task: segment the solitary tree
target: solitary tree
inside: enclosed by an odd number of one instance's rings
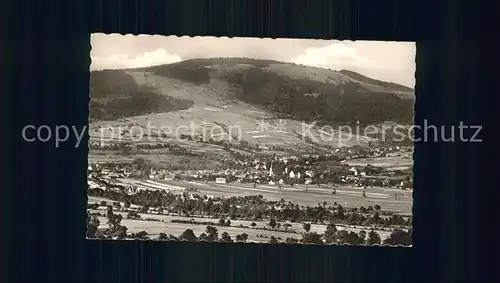
[[[230,236],[227,232],[223,232],[221,235],[221,239],[220,240],[221,242],[225,242],[228,243],[233,242]]]
[[[197,241],[197,238],[192,229],[186,229],[179,238],[180,240],[191,241]]]
[[[198,236],[198,240],[201,241],[208,241],[207,238],[208,237],[206,233],[202,233]]]
[[[379,234],[373,230],[371,230],[368,234],[367,244],[370,245],[377,245],[381,243],[381,239]]]
[[[274,229],[277,223],[276,224],[276,220],[272,219],[271,219],[269,223],[269,226],[273,229]]]
[[[337,230],[335,224],[331,223],[327,225],[326,230],[323,236],[324,239],[327,244],[331,244],[336,242],[337,240],[337,234],[336,236]]]
[[[309,232],[311,228],[311,224],[309,223],[304,223],[303,225],[303,229],[307,232]]]
[[[365,243],[367,234],[366,231],[362,230],[358,233],[359,243],[359,244],[363,244]]]
[[[278,240],[273,236],[271,236],[269,243],[272,244],[277,244],[278,242]]]
[[[95,238],[96,236],[97,231],[100,224],[100,222],[97,217],[94,217],[87,213],[87,232],[86,234],[87,238]]]
[[[216,228],[212,226],[207,226],[206,229],[206,233],[207,235],[205,240],[208,241],[216,241],[218,238],[218,232]]]
[[[242,233],[241,236],[242,241],[245,242],[248,240],[248,234],[244,233]]]

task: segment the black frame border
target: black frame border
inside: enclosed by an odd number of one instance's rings
[[[293,282],[468,282],[491,278],[481,272],[492,263],[482,266],[478,263],[479,235],[470,228],[476,227],[477,209],[481,196],[473,188],[487,184],[482,179],[492,172],[481,165],[480,157],[488,157],[487,144],[438,143],[416,144],[414,163],[415,176],[413,248],[383,248],[369,247],[233,244],[133,242],[86,241],[84,224],[87,147],[72,148],[73,139],[57,149],[51,144],[25,143],[19,134],[24,125],[34,124],[86,126],[88,119],[88,96],[90,32],[141,34],[234,36],[369,40],[417,41],[416,123],[421,124],[424,118],[438,124],[456,124],[465,118],[476,124],[484,122],[487,104],[466,94],[483,80],[477,78],[480,43],[476,40],[460,42],[461,38],[475,39],[474,28],[456,20],[459,12],[476,13],[470,7],[435,5],[431,13],[427,13],[426,1],[401,3],[394,1],[267,1],[263,0],[243,1],[220,0],[198,1],[110,1],[64,1],[49,3],[34,2],[27,6],[17,3],[7,9],[7,20],[19,17],[22,21],[6,32],[4,63],[10,68],[2,83],[7,92],[15,95],[4,100],[4,126],[13,133],[4,143],[15,150],[4,151],[4,156],[10,161],[4,172],[4,184],[11,189],[3,192],[4,225],[10,227],[3,236],[9,256],[3,274],[14,282],[150,282],[154,281],[229,282],[243,281],[248,282],[276,281]],[[471,66],[465,73],[460,66]]]

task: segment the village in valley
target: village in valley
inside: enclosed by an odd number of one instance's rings
[[[320,41],[246,38],[164,37],[92,34],[88,172],[87,239],[198,241],[231,243],[238,242],[256,243],[373,245],[412,246],[413,145],[412,136],[414,89],[408,86],[413,82],[415,43]]]
[[[411,239],[412,179],[412,146],[338,148],[326,153],[292,155],[246,150],[246,154],[240,154],[242,150],[214,144],[233,158],[221,158],[219,167],[208,170],[172,170],[170,165],[155,164],[140,156],[128,162],[100,162],[90,163],[88,168],[89,198],[88,204],[90,223],[96,227],[89,230],[89,236],[98,238],[133,239],[210,240],[218,234],[218,240],[256,242],[371,244],[411,245]],[[149,150],[162,149],[168,153],[172,147],[177,152],[183,147],[170,145],[136,145],[131,151],[147,147],[140,152],[144,155]],[[124,146],[110,144],[107,149],[125,155],[120,148],[133,147],[128,144]],[[217,159],[206,152],[208,158]],[[118,222],[106,228],[112,221]]]

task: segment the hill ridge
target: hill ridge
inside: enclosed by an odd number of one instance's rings
[[[321,121],[327,123],[351,123],[355,121],[366,124],[390,121],[406,124],[411,124],[413,120],[413,99],[411,89],[401,85],[375,80],[352,71],[344,70],[338,71],[317,67],[311,67],[272,60],[229,57],[231,58],[200,58],[184,60],[179,62],[148,67],[118,70],[93,71],[91,77],[102,75],[119,84],[127,83],[134,93],[146,93],[155,100],[169,100],[162,108],[148,104],[147,112],[165,112],[186,109],[192,106],[192,101],[183,101],[172,106],[176,98],[169,97],[168,85],[163,87],[162,93],[158,94],[153,88],[145,86],[143,82],[137,85],[137,76],[155,75],[157,78],[174,79],[185,82],[184,86],[188,92],[196,90],[199,96],[209,92],[210,88],[220,82],[232,87],[221,88],[219,94],[213,94],[213,99],[234,100],[264,108],[273,113],[307,121]],[[93,91],[93,97],[107,96],[102,93]],[[134,82],[130,84],[130,74],[135,74]],[[90,79],[93,86],[100,79]],[[112,72],[122,73],[114,79]]]

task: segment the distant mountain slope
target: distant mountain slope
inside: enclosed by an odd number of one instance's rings
[[[134,79],[123,70],[105,70],[103,71],[95,71],[91,72],[90,87],[90,95],[91,99],[90,108],[90,118],[101,120],[112,120],[123,117],[135,116],[145,114],[172,111],[174,110],[185,109],[191,106],[192,102],[173,98],[155,93],[152,89],[145,86],[139,86]]]
[[[407,92],[411,92],[415,91],[413,89],[399,84],[388,82],[386,82],[374,79],[367,77],[355,72],[347,70],[340,70],[339,73],[343,74],[357,81],[381,86],[388,90],[393,90]]]
[[[367,77],[355,72],[347,70],[340,70],[339,73],[343,74],[359,82],[365,83],[365,84],[369,85],[368,87],[375,91],[386,92],[391,92],[397,95],[401,98],[410,99],[414,99],[414,89],[409,87],[394,83],[381,81]]]
[[[275,61],[243,58],[210,58],[187,60],[172,64],[125,70],[115,70],[95,71],[91,73],[91,117],[97,119],[110,119],[186,109],[197,103],[205,105],[218,101],[239,101],[262,109],[277,117],[283,117],[311,122],[315,121],[326,124],[341,124],[358,122],[362,125],[391,121],[402,124],[411,124],[413,120],[413,98],[413,90],[405,86],[373,79],[348,70],[338,71]],[[161,91],[157,90],[154,85],[142,80],[137,81],[138,76],[146,78],[146,74],[179,83],[163,84]]]
[[[278,115],[290,115],[294,118],[309,121],[319,121],[325,123],[350,123],[358,121],[362,124],[377,123],[387,121],[392,121],[404,124],[412,124],[413,116],[413,99],[402,99],[411,96],[413,92],[410,88],[391,83],[374,80],[350,71],[336,71],[268,60],[263,60],[240,58],[214,58],[212,59],[193,59],[172,64],[134,69],[134,72],[149,72],[159,76],[181,80],[199,86],[210,85],[217,81],[223,81],[234,86],[240,90],[234,93],[234,98],[252,104],[262,106]]]

